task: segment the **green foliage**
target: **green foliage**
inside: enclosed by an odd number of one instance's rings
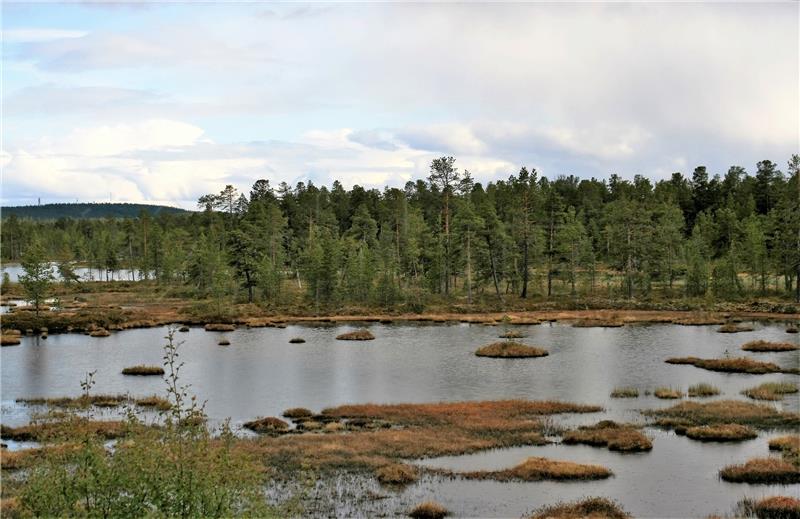
[[[27,300],[31,302],[34,306],[38,317],[41,305],[47,297],[53,279],[52,268],[45,254],[45,250],[41,243],[37,241],[32,244],[27,250],[22,260],[21,264],[24,274],[19,277],[19,281],[25,292]]]

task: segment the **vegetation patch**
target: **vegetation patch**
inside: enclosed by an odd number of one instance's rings
[[[754,331],[754,327],[750,325],[744,325],[737,323],[731,322],[722,325],[717,331],[720,333],[730,333],[749,332]]]
[[[135,366],[127,367],[122,370],[122,375],[152,376],[159,376],[165,373],[164,369],[160,366],[140,365]]]
[[[281,419],[274,417],[266,417],[246,422],[243,424],[245,428],[258,433],[279,433],[286,432],[289,428],[289,424]]]
[[[756,500],[745,500],[739,506],[746,511],[748,515],[754,516],[758,519],[796,519],[800,518],[800,499],[794,497],[782,496],[771,496]]]
[[[354,331],[340,334],[336,336],[336,340],[344,340],[359,341],[374,340],[375,336],[367,329],[361,329]]]
[[[441,519],[449,515],[450,513],[444,506],[434,501],[426,501],[415,506],[409,513],[409,517],[416,519]]]
[[[18,441],[49,441],[53,439],[69,439],[90,436],[96,436],[108,439],[118,438],[126,434],[126,423],[118,421],[102,421],[79,418],[75,418],[67,420],[57,420],[34,423],[17,427],[11,427],[0,423],[0,438]]]
[[[303,338],[299,337],[294,337],[289,340],[289,343],[295,344],[299,344],[304,343],[307,341]]]
[[[482,347],[475,351],[475,355],[481,357],[504,358],[522,358],[541,357],[549,355],[548,351],[541,348],[535,347],[512,341],[500,341]]]
[[[496,471],[479,471],[462,473],[458,474],[469,479],[490,479],[500,481],[530,481],[553,480],[588,480],[605,479],[612,475],[611,471],[600,465],[582,464],[566,461],[555,460],[539,457],[531,457],[513,468]]]
[[[672,320],[673,325],[674,324],[689,326],[697,326],[720,325],[725,324],[725,320],[719,317],[707,316],[700,315],[698,316],[694,316],[678,318]]]
[[[152,396],[135,398],[125,394],[99,394],[95,395],[83,395],[79,397],[24,398],[17,399],[16,402],[28,405],[39,405],[62,408],[86,408],[92,405],[100,407],[114,407],[126,404],[134,404],[141,407],[154,407],[160,410],[165,410],[169,409],[170,405],[166,399],[156,396]]]
[[[287,418],[294,420],[299,419],[309,418],[313,416],[313,412],[309,409],[300,407],[296,407],[285,410],[282,415]]]
[[[418,481],[418,470],[416,467],[402,463],[388,465],[380,468],[376,472],[376,477],[381,484],[388,485],[407,485]]]
[[[614,319],[584,319],[573,322],[573,327],[585,328],[598,327],[613,328],[620,327],[624,326],[624,322],[620,320]]]
[[[774,342],[761,340],[747,342],[740,348],[745,351],[758,352],[777,352],[792,351],[800,349],[800,346],[789,342]]]
[[[227,338],[223,338],[218,341],[218,345],[223,346],[227,346],[231,344],[229,340]]]
[[[613,398],[637,398],[639,395],[639,391],[637,388],[627,387],[623,387],[619,388],[616,388],[611,392],[610,397]]]
[[[742,394],[756,400],[776,401],[782,399],[785,394],[798,393],[798,387],[796,384],[785,382],[768,382],[742,391]]]
[[[790,334],[797,334],[800,330],[797,326],[791,325],[787,327],[785,331]]]
[[[645,415],[657,417],[657,425],[669,427],[680,426],[692,426],[726,424],[735,423],[759,428],[796,427],[800,426],[800,415],[794,413],[782,412],[770,406],[735,400],[718,400],[704,403],[689,401],[682,402],[665,409],[657,409],[644,411]]]
[[[657,398],[662,399],[681,399],[684,395],[682,391],[678,389],[667,387],[659,387],[655,389],[654,394]]]
[[[715,396],[720,394],[720,390],[716,387],[710,384],[706,383],[701,383],[689,386],[688,391],[688,397],[708,397]]]
[[[104,328],[101,328],[90,331],[89,335],[92,337],[106,337],[110,336],[110,332],[106,329]]]
[[[622,507],[613,501],[605,498],[596,497],[593,497],[574,502],[562,503],[541,508],[535,511],[529,519],[631,519],[632,516],[626,513]]]
[[[226,323],[209,323],[204,326],[205,331],[212,331],[229,332],[235,330],[235,325]]]
[[[592,426],[583,426],[571,431],[567,431],[563,436],[562,442],[567,445],[574,444],[583,444],[600,447],[607,447],[610,451],[633,452],[648,451],[652,449],[652,441],[635,427],[617,423],[609,420],[604,420]]]
[[[20,344],[21,340],[19,335],[2,335],[0,338],[0,346],[12,346]]]
[[[743,464],[728,466],[720,470],[719,474],[722,479],[730,482],[760,484],[789,484],[800,483],[800,467],[782,459],[772,458],[758,458],[752,459]]]
[[[512,331],[507,331],[500,335],[499,338],[508,339],[521,339],[526,337],[526,335],[520,332],[511,330]]]
[[[733,358],[711,359],[705,359],[694,357],[683,357],[681,358],[669,358],[665,362],[672,364],[682,364],[693,365],[700,368],[713,371],[755,374],[776,373],[783,373],[796,374],[800,372],[797,368],[782,368],[776,364],[772,363],[759,361],[745,357]]]
[[[787,435],[785,436],[778,437],[769,441],[769,449],[781,451],[787,453],[791,456],[800,456],[800,435]]]
[[[717,425],[713,425],[690,427],[685,430],[685,434],[688,438],[700,441],[725,442],[741,441],[753,439],[757,437],[757,432],[750,427],[738,424],[721,424]]]
[[[178,331],[181,332],[186,333],[184,332],[189,332],[190,330],[189,326],[183,325],[185,326],[181,326]]]

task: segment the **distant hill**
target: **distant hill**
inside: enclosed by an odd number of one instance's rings
[[[156,215],[162,213],[180,214],[189,212],[183,209],[168,206],[128,203],[55,203],[48,204],[25,206],[12,206],[0,208],[1,213],[3,218],[13,215],[21,218],[44,219],[55,219],[66,217],[75,219],[110,218],[133,218],[138,216],[143,209],[151,215]]]

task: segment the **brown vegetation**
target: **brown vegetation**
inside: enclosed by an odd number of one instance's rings
[[[8,346],[19,345],[21,341],[19,335],[7,335],[3,334],[5,335],[0,336],[0,346]]]
[[[607,448],[612,451],[631,452],[648,451],[652,449],[652,443],[650,439],[633,426],[618,424],[609,420],[604,420],[592,426],[582,426],[576,430],[568,431],[564,434],[562,440],[564,444],[583,444]]]
[[[529,519],[631,519],[631,516],[625,512],[622,508],[614,502],[608,499],[596,497],[592,497],[579,501],[548,506],[537,510]]]
[[[223,338],[218,341],[218,345],[223,346],[227,346],[231,344],[229,340],[227,338]]]
[[[657,398],[662,399],[681,399],[684,395],[681,390],[668,387],[659,387],[655,389],[654,394]]]
[[[475,351],[475,355],[481,357],[504,358],[526,358],[547,356],[549,353],[544,349],[511,341],[500,341],[482,347]]]
[[[790,455],[800,455],[800,435],[788,435],[784,436],[771,439],[768,444],[770,450],[776,450],[790,453]]]
[[[507,331],[505,332],[499,336],[499,338],[508,339],[521,339],[526,337],[526,335],[520,332],[514,331]]]
[[[720,390],[711,384],[703,383],[693,385],[689,386],[688,391],[688,397],[706,397],[715,396],[720,394]]]
[[[289,429],[289,424],[279,418],[273,417],[264,417],[252,421],[246,422],[242,425],[246,428],[258,433],[279,433],[284,432]]]
[[[291,338],[289,341],[289,343],[295,344],[299,344],[307,342],[306,341],[306,340],[300,337],[294,337],[296,338]]]
[[[761,340],[747,342],[740,348],[745,351],[758,352],[777,352],[792,351],[800,349],[799,345],[794,344],[787,342],[774,342]]]
[[[782,399],[785,394],[798,393],[798,385],[786,382],[768,382],[755,387],[749,388],[743,391],[742,394],[756,400],[776,401]]]
[[[624,322],[620,320],[614,319],[586,319],[573,322],[573,327],[585,328],[592,327],[620,327],[624,326]]]
[[[781,496],[771,496],[752,502],[748,502],[746,508],[759,519],[796,519],[800,518],[800,499],[795,497]]]
[[[796,334],[800,331],[797,326],[791,325],[786,327],[786,333],[795,334]]]
[[[637,398],[639,395],[639,390],[635,388],[629,387],[624,387],[620,388],[616,388],[611,392],[610,397],[613,398]]]
[[[426,501],[416,506],[409,512],[409,516],[415,519],[442,519],[451,513],[445,508],[445,507],[434,501]]]
[[[720,470],[719,475],[723,480],[731,482],[740,482],[758,484],[787,484],[800,483],[800,468],[794,464],[784,460],[776,458],[756,458],[750,460],[743,464],[728,466]]]
[[[783,368],[773,363],[759,361],[745,357],[735,358],[709,359],[703,359],[695,357],[683,357],[681,358],[669,358],[665,362],[672,364],[686,364],[713,371],[745,373],[752,374],[779,373],[786,373],[795,374],[799,372],[797,368]]]
[[[489,479],[501,481],[510,481],[514,480],[521,481],[559,480],[586,480],[605,479],[612,475],[611,471],[600,465],[581,464],[567,461],[553,460],[540,457],[531,457],[513,468],[495,471],[478,471],[458,474],[469,479]]]
[[[284,411],[282,415],[287,418],[292,419],[308,418],[312,416],[313,412],[306,408],[299,407],[295,408],[291,408]]]
[[[336,336],[336,340],[348,340],[357,341],[374,340],[375,336],[367,329],[361,329],[354,331],[340,334]]]
[[[110,336],[110,332],[107,329],[103,328],[99,328],[94,330],[90,331],[89,335],[92,337],[106,337]]]
[[[690,427],[685,430],[685,435],[689,438],[701,441],[728,442],[753,439],[757,437],[756,431],[747,426],[736,424],[720,424],[718,425],[713,425]]]
[[[121,394],[112,395],[106,394],[93,395],[76,397],[27,398],[21,398],[16,400],[16,402],[30,405],[43,405],[51,407],[68,408],[85,408],[91,405],[102,407],[114,407],[125,404],[133,404],[143,407],[152,407],[162,410],[170,409],[170,403],[166,399],[156,396],[152,396],[136,398]]]
[[[416,482],[418,478],[418,471],[416,467],[406,464],[398,463],[381,467],[376,472],[376,477],[381,484],[388,485],[407,485]]]
[[[730,333],[749,332],[754,331],[754,327],[749,325],[743,325],[732,322],[722,325],[717,331],[720,333]]]
[[[800,415],[794,413],[782,412],[770,406],[735,400],[717,400],[705,403],[689,401],[679,403],[669,408],[644,411],[645,414],[658,418],[657,424],[670,427],[681,425],[688,426],[710,425],[736,423],[761,428],[788,427],[800,427]]]
[[[85,437],[89,435],[94,435],[109,439],[117,438],[125,435],[125,423],[118,421],[100,421],[78,418],[69,420],[34,423],[17,427],[11,427],[0,423],[0,437],[17,441],[46,441],[55,438],[64,438],[64,439]]]
[[[229,332],[235,330],[235,325],[226,323],[209,323],[204,326],[205,331],[212,331]]]
[[[164,369],[160,366],[137,365],[137,366],[126,367],[122,371],[123,376],[124,375],[151,376],[159,376],[164,374]]]

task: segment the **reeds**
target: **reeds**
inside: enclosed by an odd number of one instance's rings
[[[755,387],[749,388],[742,391],[742,394],[752,399],[758,400],[773,401],[781,400],[785,394],[798,393],[798,385],[787,382],[767,382]]]
[[[777,352],[792,351],[800,349],[800,346],[789,342],[774,342],[761,340],[747,342],[740,348],[745,351],[758,352]]]
[[[706,383],[701,383],[689,386],[688,391],[688,397],[708,397],[715,396],[720,394],[720,390],[714,386],[710,384]]]
[[[285,410],[282,415],[286,418],[292,419],[296,419],[309,418],[313,416],[313,412],[309,409],[300,407],[296,407]]]
[[[639,395],[639,391],[637,388],[627,387],[620,387],[613,390],[610,395],[611,398],[637,398]]]
[[[683,392],[679,389],[668,387],[659,387],[654,390],[654,394],[657,398],[662,399],[679,399],[684,396]]]
[[[418,471],[416,467],[402,463],[387,465],[380,468],[376,471],[376,477],[381,484],[388,485],[407,485],[416,482],[418,478]]]
[[[731,482],[741,482],[755,484],[789,484],[800,483],[800,467],[781,459],[772,458],[757,458],[749,460],[744,464],[728,466],[720,470],[719,475],[723,480]]]

